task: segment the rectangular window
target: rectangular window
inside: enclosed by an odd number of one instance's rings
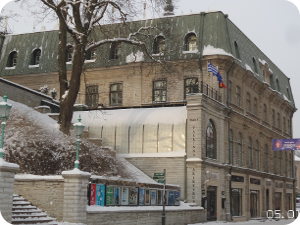
[[[199,91],[198,82],[198,78],[187,78],[189,79],[185,79],[184,85],[185,85],[184,91],[185,89],[185,94],[184,98],[185,98],[187,94],[194,93],[198,93]]]
[[[257,115],[257,98],[254,98],[254,115],[258,116]]]
[[[153,86],[153,101],[158,102],[165,102],[167,99],[167,82],[165,81],[154,81]]]
[[[251,94],[247,93],[247,111],[250,112],[251,112],[251,100],[250,95]]]
[[[229,104],[231,101],[231,88],[232,84],[231,86],[231,81],[229,81],[228,86],[228,98]]]
[[[272,126],[275,127],[275,111],[276,110],[272,109]]]
[[[288,128],[287,133],[290,134],[290,120],[289,119],[287,120]]]
[[[287,118],[283,117],[283,132],[286,132],[286,119]]]
[[[236,102],[237,106],[240,106],[240,87],[237,86],[236,89]]]
[[[238,182],[244,182],[244,178],[245,177],[241,176],[232,175],[231,177],[231,181]]]
[[[242,189],[233,188],[235,189],[231,189],[231,197],[232,207],[231,212],[232,216],[242,216]]]
[[[267,107],[265,103],[264,106],[264,117],[263,117],[265,122],[267,122]]]
[[[90,86],[87,86],[86,89],[86,104],[88,107],[97,108],[98,106],[98,85],[94,85]]]
[[[277,128],[280,129],[281,128],[280,123],[280,113],[278,113],[277,116]]]
[[[110,87],[110,105],[122,105],[122,84],[112,84]]]

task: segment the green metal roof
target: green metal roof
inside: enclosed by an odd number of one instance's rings
[[[243,33],[221,12],[213,12],[209,13],[205,13],[167,17],[162,18],[129,22],[130,29],[122,27],[122,24],[113,24],[101,27],[101,29],[107,29],[111,32],[109,38],[120,37],[127,37],[131,30],[135,30],[142,26],[156,26],[159,28],[151,31],[154,36],[163,35],[166,39],[166,50],[171,49],[170,53],[165,56],[166,60],[199,58],[200,53],[188,54],[183,54],[184,39],[186,35],[191,32],[196,33],[199,52],[204,49],[202,47],[210,45],[224,50],[237,58],[234,45],[235,40],[239,46],[240,60],[235,60],[236,63],[246,69],[246,63],[254,72],[253,58],[254,56],[259,69],[259,61],[265,61],[273,72],[271,83],[271,88],[276,90],[275,79],[279,80],[281,96],[283,99],[285,95],[288,99],[287,87],[291,91],[289,80],[281,70]],[[57,71],[58,31],[41,32],[16,35],[6,35],[2,49],[0,65],[0,76],[47,73]],[[139,50],[138,47],[123,43],[122,44],[121,60],[109,60],[110,43],[97,48],[96,55],[96,61],[92,63],[86,63],[84,68],[92,68],[122,65],[126,65],[126,57],[133,52],[135,53]],[[9,54],[11,51],[18,51],[18,62],[15,69],[5,70]],[[38,48],[42,51],[39,67],[29,68],[33,51]],[[95,41],[107,38],[98,28],[94,30],[91,36]],[[252,75],[262,82],[262,71],[258,69],[258,75]],[[152,51],[153,42],[150,40],[145,41],[149,47],[149,51]],[[291,92],[289,99],[295,108]],[[67,65],[67,69],[71,70],[71,65]],[[145,58],[144,62],[149,62],[150,60]],[[71,37],[69,42],[71,43]],[[112,31],[117,30],[117,32]]]

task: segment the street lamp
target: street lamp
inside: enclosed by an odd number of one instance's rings
[[[81,137],[83,131],[85,126],[81,123],[81,117],[79,114],[79,117],[78,122],[74,124],[75,132],[76,136],[77,148],[76,155],[75,168],[79,169],[79,160],[78,156],[79,150],[79,145]]]
[[[12,107],[12,105],[8,103],[7,102],[7,97],[5,92],[5,95],[3,97],[4,102],[0,102],[0,116],[2,128],[1,144],[0,149],[0,158],[3,158],[4,152],[3,148],[4,136],[4,131],[6,123],[8,120],[10,111]]]

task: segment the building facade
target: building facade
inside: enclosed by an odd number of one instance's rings
[[[77,100],[77,104],[85,104],[91,111],[81,115],[89,127],[92,137],[100,137],[135,165],[150,176],[167,168],[167,181],[180,185],[184,193],[181,199],[205,207],[208,220],[244,221],[254,218],[270,216],[276,210],[281,210],[282,216],[287,217],[287,211],[293,209],[294,153],[290,151],[276,152],[272,151],[272,139],[292,138],[292,122],[293,114],[296,110],[291,90],[289,78],[225,15],[220,11],[131,22],[130,27],[155,26],[160,29],[153,32],[153,40],[148,43],[149,51],[155,59],[163,61],[167,66],[151,62],[138,48],[122,43],[102,46],[87,54],[84,73],[81,79],[81,86]],[[0,69],[2,78],[36,90],[45,85],[58,90],[57,55],[58,31],[50,31],[30,34],[2,36],[1,58]],[[84,119],[99,109],[121,113],[131,109],[132,114],[122,121],[106,123],[107,119]],[[227,88],[220,88],[218,80],[207,68],[208,62],[217,67]],[[140,117],[147,118],[162,107],[168,108],[159,115],[153,116],[151,120],[139,120],[136,114],[142,110],[146,111]],[[68,70],[72,68],[72,44],[66,54]],[[104,38],[95,31],[94,38]],[[186,113],[178,113],[181,109]],[[176,118],[168,121],[168,117]]]

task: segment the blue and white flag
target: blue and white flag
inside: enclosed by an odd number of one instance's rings
[[[215,68],[208,60],[208,72],[212,72],[213,74],[213,75],[217,77],[219,83],[219,87],[222,88],[224,87],[228,89],[224,84],[222,80],[222,77],[220,73],[217,68]]]

